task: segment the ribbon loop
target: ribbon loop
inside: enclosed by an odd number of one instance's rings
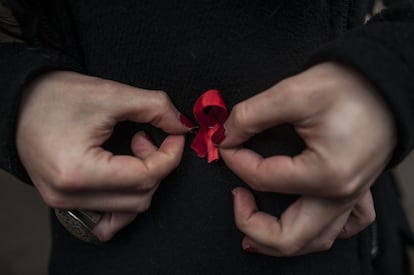
[[[219,91],[215,90],[209,90],[202,94],[195,103],[193,110],[194,116],[199,124],[200,128],[190,147],[202,158],[203,158],[207,155],[208,164],[219,159],[219,154],[218,149],[211,139],[214,134],[223,128],[223,125],[228,116],[228,112],[223,99]]]

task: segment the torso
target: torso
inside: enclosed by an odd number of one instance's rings
[[[330,1],[212,1],[106,1],[70,1],[76,30],[87,73],[142,88],[166,91],[179,109],[192,119],[192,107],[196,99],[205,91],[212,88],[220,90],[229,109],[235,104],[272,86],[282,79],[302,70],[307,57],[320,45],[336,36],[339,30],[332,21]],[[59,242],[55,242],[55,251],[52,266],[63,272],[65,265],[61,258],[66,247],[70,247],[75,251],[82,251],[81,256],[72,255],[71,261],[83,271],[92,274],[139,274],[139,269],[144,274],[196,274],[203,273],[248,274],[311,274],[312,270],[328,275],[335,268],[335,274],[351,274],[360,263],[358,258],[359,248],[357,238],[338,242],[331,251],[292,259],[279,259],[249,255],[241,250],[242,234],[235,228],[232,210],[231,189],[244,184],[220,162],[208,164],[205,159],[201,159],[187,146],[180,167],[162,183],[155,196],[150,210],[139,217],[108,244],[98,247],[85,247],[56,227]],[[301,151],[303,144],[286,126],[266,133],[251,143],[251,147],[265,154],[294,154]],[[108,144],[108,148],[125,154],[128,150],[130,137],[136,130],[144,128],[158,143],[164,135],[149,126],[126,124],[118,128],[113,139]],[[277,215],[295,198],[281,195],[256,193],[259,204],[262,208]],[[105,263],[87,264],[96,258],[109,260]],[[189,143],[193,137],[188,136]]]

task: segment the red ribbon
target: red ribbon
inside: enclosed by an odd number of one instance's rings
[[[223,130],[223,125],[228,115],[227,109],[219,91],[215,90],[209,90],[200,96],[195,103],[193,110],[194,116],[198,122],[200,127],[198,132],[193,141],[191,147],[199,156],[203,158],[207,155],[208,164],[219,159],[219,154],[217,146],[211,140],[212,136],[219,130]]]

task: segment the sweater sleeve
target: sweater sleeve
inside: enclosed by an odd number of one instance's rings
[[[50,70],[64,70],[81,71],[80,66],[72,59],[54,50],[48,49],[30,47],[22,43],[2,43],[0,46],[0,141],[0,168],[15,176],[25,182],[29,183],[30,179],[27,174],[19,159],[16,146],[16,126],[21,94],[23,87],[33,78],[37,75]]]
[[[414,6],[411,2],[391,6],[373,18],[365,25],[346,32],[340,37],[317,50],[310,59],[309,65],[314,64],[328,60],[332,60],[347,64],[358,70],[377,87],[380,94],[385,100],[394,116],[397,128],[398,142],[390,166],[398,164],[414,148]]]

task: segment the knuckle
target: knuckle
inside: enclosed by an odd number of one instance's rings
[[[303,248],[304,248],[305,244],[299,240],[287,239],[283,239],[276,241],[276,239],[273,243],[273,246],[279,251],[282,256],[290,257],[294,256],[299,255]]]
[[[320,251],[326,251],[331,249],[334,242],[333,240],[327,240],[329,241],[325,241],[320,244],[317,250]]]
[[[233,116],[233,123],[236,128],[240,129],[244,129],[246,122],[248,118],[247,110],[247,106],[244,102],[240,102],[233,107],[233,112],[232,110]]]
[[[366,226],[367,226],[371,224],[375,221],[376,217],[376,214],[374,209],[372,209],[366,213],[364,217],[363,225]]]
[[[260,192],[264,191],[263,189],[263,185],[258,181],[255,179],[253,179],[248,182],[248,183],[251,188],[256,191],[260,191]]]
[[[237,227],[238,228],[243,232],[249,232],[253,230],[255,230],[256,225],[255,224],[249,217],[242,215],[236,211],[235,214],[235,223]]]
[[[171,166],[170,171],[174,170],[179,167],[181,158],[181,156],[175,156],[171,155],[169,160],[171,161],[169,162]],[[163,177],[165,176],[167,175],[163,175]]]
[[[231,124],[231,127],[238,130],[241,139],[252,137],[254,135],[258,132],[257,128],[257,124],[254,120],[255,120],[254,110],[250,110],[253,108],[249,108],[249,104],[243,101],[244,102],[237,103],[233,108],[230,115],[229,120]]]
[[[147,193],[153,191],[154,189],[157,185],[157,180],[154,180],[154,177],[147,173],[146,173],[141,180],[137,183],[136,188],[136,190],[142,193]]]
[[[91,80],[95,88],[104,93],[118,93],[120,88],[118,84],[116,82],[104,79],[96,78],[95,78]]]
[[[66,201],[62,196],[55,192],[51,191],[43,191],[41,194],[42,198],[46,205],[52,208],[62,209],[66,209],[70,208],[67,202]]]
[[[355,173],[351,173],[351,168],[339,165],[329,167],[331,168],[326,173],[326,179],[331,179],[329,183],[330,188],[328,190],[329,195],[339,199],[347,199],[356,195],[360,188],[359,180],[355,177]]]
[[[155,163],[149,163],[147,164],[148,170],[149,175],[150,174],[151,178],[160,181],[176,168],[180,165],[180,160],[181,162],[182,155],[174,153],[168,152],[163,152],[160,156],[159,162]]]
[[[138,205],[136,207],[136,212],[139,213],[143,213],[149,210],[150,206],[151,206],[152,198],[153,197],[149,196],[145,198],[144,199],[139,201]]]
[[[151,192],[153,189],[155,185],[153,182],[144,182],[146,183],[141,183],[137,186],[137,190],[143,193]]]
[[[163,91],[154,91],[153,94],[155,98],[155,100],[158,106],[158,108],[162,108],[159,110],[163,110],[170,106],[170,99],[167,93]]]
[[[301,250],[301,247],[299,246],[289,245],[282,245],[277,249],[279,250],[281,255],[286,257],[290,257],[295,256],[299,254]]]
[[[354,197],[356,193],[357,193],[359,189],[357,184],[356,183],[351,181],[351,182],[344,181],[343,183],[338,186],[336,186],[336,197],[342,199],[347,200],[350,198]]]
[[[235,221],[237,228],[238,228],[242,231],[245,231],[249,226],[248,220],[241,218],[237,216],[235,217]]]
[[[115,235],[116,231],[115,231],[111,228],[103,228],[105,229],[99,231],[97,235],[98,239],[102,242],[106,242],[108,241]]]
[[[284,95],[286,94],[299,93],[303,92],[303,86],[300,81],[295,81],[295,78],[298,76],[294,76],[291,78],[287,78],[283,80],[277,84],[279,92],[279,93]]]
[[[370,212],[367,218],[368,224],[369,224],[373,223],[376,219],[376,213],[374,209],[371,211]]]
[[[66,169],[61,170],[58,172],[52,177],[53,183],[56,189],[62,192],[72,192],[80,190],[84,188],[85,186],[84,180],[80,174],[80,171],[75,169],[70,168],[66,168]]]
[[[253,174],[248,175],[249,181],[248,183],[251,188],[256,191],[263,192],[269,191],[266,189],[268,189],[265,183],[259,177],[259,176],[252,173]]]
[[[54,163],[49,171],[49,177],[48,181],[52,187],[58,192],[67,192],[78,191],[84,187],[86,179],[84,170],[83,166],[74,153],[70,152],[69,153],[63,152],[57,152],[56,158]]]
[[[325,189],[328,196],[334,199],[347,201],[353,193],[353,189],[348,183],[340,181],[336,181],[334,182],[329,182],[329,188]]]
[[[143,212],[147,212],[145,211],[149,210],[149,209],[151,205],[151,201],[152,200],[148,199],[143,201],[145,202],[142,204],[140,211],[141,209],[141,213]]]
[[[276,105],[285,104],[290,101],[299,102],[303,101],[305,97],[303,96],[304,90],[303,84],[301,84],[301,81],[295,81],[292,79],[286,79],[277,84],[278,89],[278,93],[273,93],[271,99]]]

